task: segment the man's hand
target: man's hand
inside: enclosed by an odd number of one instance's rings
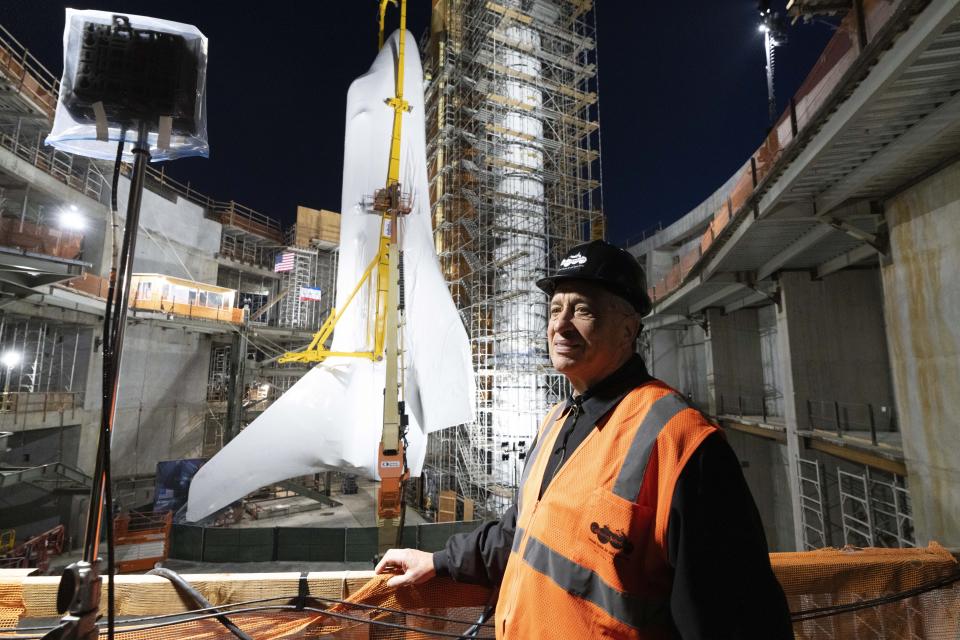
[[[413,549],[389,549],[374,569],[376,574],[393,573],[399,574],[387,581],[387,586],[395,587],[419,584],[435,576],[436,572],[433,563],[433,554]]]

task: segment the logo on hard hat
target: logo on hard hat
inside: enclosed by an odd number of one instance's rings
[[[560,264],[560,268],[565,268],[573,266],[583,265],[587,262],[587,258],[579,252],[562,260]]]

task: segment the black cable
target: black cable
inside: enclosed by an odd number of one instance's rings
[[[212,604],[204,598],[202,594],[191,585],[178,574],[170,569],[162,568],[156,568],[146,573],[149,575],[155,575],[163,577],[169,580],[173,583],[180,594],[189,598],[196,605],[200,605],[205,608],[209,608]],[[245,633],[238,627],[218,609],[213,608],[212,613],[217,613],[216,619],[228,629],[233,635],[242,640],[253,640],[250,636]]]
[[[462,633],[433,630],[366,618],[362,618],[312,607],[305,607],[304,611],[320,614],[324,616],[365,624],[373,625],[417,633],[430,636],[459,639],[463,637]],[[173,626],[206,619],[216,618],[220,613],[210,613],[198,616],[194,616],[184,619],[120,629],[122,633],[132,633]],[[277,605],[246,608],[233,611],[233,615],[257,613],[268,611],[285,611],[296,612],[296,605]],[[9,638],[19,640],[40,640],[43,636],[37,635],[27,635],[25,636],[6,636]],[[478,636],[475,640],[495,640],[493,636]]]
[[[105,452],[103,463],[105,501],[106,505],[107,573],[108,586],[107,593],[107,640],[114,640],[116,611],[115,610],[115,535],[113,519],[114,510],[110,448],[108,443]],[[112,218],[111,225],[116,222],[117,208],[117,195],[126,130],[121,128],[112,180],[111,197]],[[106,301],[104,331],[106,332],[111,325],[112,309],[112,297]],[[109,339],[111,346],[109,351],[112,355],[112,336],[104,335],[104,345]],[[105,348],[103,352],[105,366],[108,352]],[[116,236],[115,231],[111,233],[115,242]]]
[[[885,605],[929,592],[960,582],[960,571],[921,585],[912,589],[872,599],[840,605],[834,605],[798,611],[791,614],[791,621],[797,622],[832,616],[853,611]]]
[[[194,614],[219,611],[223,613],[233,613],[233,609],[253,604],[259,604],[278,600],[287,601],[294,599],[298,596],[282,595],[273,597],[262,598],[215,606],[211,606],[174,613],[123,619],[123,624],[127,624],[187,616]],[[409,611],[317,595],[312,595],[307,599],[311,600],[345,605],[349,607],[372,610],[388,613],[402,614],[407,616],[457,624],[471,624],[471,620]],[[18,631],[41,631],[53,629],[57,625],[45,625],[32,627],[19,627]],[[493,628],[490,622],[481,623],[482,627]],[[102,627],[107,623],[102,619],[97,625]]]
[[[117,153],[115,161],[111,187],[111,208],[114,215],[117,214],[118,209],[117,200],[117,195],[122,159],[122,154],[125,142],[126,128],[121,129]]]

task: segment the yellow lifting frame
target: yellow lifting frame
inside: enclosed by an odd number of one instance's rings
[[[382,212],[380,241],[377,254],[367,267],[342,309],[332,309],[327,319],[304,350],[286,353],[278,359],[278,363],[317,363],[334,356],[379,360],[384,357],[385,339],[388,324],[389,307],[387,303],[391,265],[396,265],[398,258],[391,258],[390,246],[396,243],[396,216],[390,210]],[[323,346],[332,333],[337,323],[358,292],[370,278],[375,266],[377,270],[377,292],[373,350],[369,352],[336,352],[327,350]],[[398,58],[395,89],[395,97],[385,100],[386,104],[394,110],[394,117],[386,185],[388,189],[399,185],[399,177],[402,113],[411,109],[403,95],[406,18],[406,0],[399,0],[400,20]],[[398,0],[380,0],[379,11],[379,47],[383,47],[386,9],[388,4],[398,5]]]

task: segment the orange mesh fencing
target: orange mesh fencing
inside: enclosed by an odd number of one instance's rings
[[[795,620],[794,629],[797,640],[955,640],[960,637],[960,587],[957,560],[941,546],[933,542],[929,547],[918,549],[827,549],[811,552],[770,554],[773,568],[786,593]],[[473,626],[490,602],[491,591],[481,587],[456,583],[448,579],[435,579],[414,587],[395,589],[386,587],[387,576],[374,576],[343,601],[334,601],[315,595],[301,612],[292,610],[296,593],[272,593],[273,600],[236,600],[220,605],[233,623],[253,638],[294,638],[414,640],[460,636]],[[117,621],[117,640],[202,640],[233,637],[223,625],[212,618],[196,619],[196,614],[178,613],[162,620],[130,619]],[[40,638],[45,630],[27,630],[31,620],[20,618],[29,607],[24,604],[23,577],[0,579],[0,630],[0,638]],[[488,622],[479,628],[477,637],[491,639],[495,633]],[[151,615],[163,614],[119,606],[121,613]],[[930,588],[930,584],[953,577],[953,582]],[[210,586],[215,576],[201,576]],[[118,592],[126,588],[121,582]]]
[[[848,606],[852,607],[919,588],[924,585],[957,573],[959,565],[951,554],[935,542],[926,548],[912,549],[828,549],[799,553],[771,553],[773,568],[787,595],[789,607],[795,618],[804,617],[803,612],[809,612],[810,619],[795,622],[794,629],[797,640],[829,638],[863,640],[909,640],[925,638],[932,640],[955,640],[960,637],[960,587],[958,582],[914,596],[863,608],[817,617],[816,610]]]

